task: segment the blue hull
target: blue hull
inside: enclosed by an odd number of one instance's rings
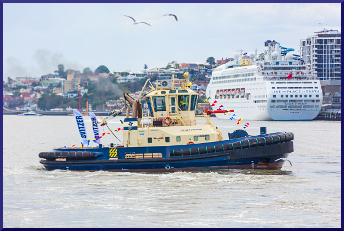
[[[67,149],[55,149],[53,153],[44,154],[46,159],[40,161],[48,171],[56,169],[78,171],[108,171],[149,172],[164,172],[187,171],[209,169],[281,169],[289,153],[293,152],[293,140],[288,140],[269,143],[266,135],[264,139],[265,143],[261,144],[259,139],[264,136],[257,136],[250,139],[251,140],[257,139],[256,145],[251,141],[251,145],[247,145],[247,139],[244,138],[208,143],[207,153],[202,153],[202,147],[204,150],[204,144],[200,144],[165,147],[136,147],[132,148],[122,147],[116,147],[116,157],[119,159],[111,158],[111,148],[107,147],[101,148]],[[144,153],[142,152],[153,153],[161,152],[163,157],[157,158],[125,159],[125,153]],[[89,153],[96,153],[90,157]],[[79,153],[80,157],[76,157],[77,153]],[[213,147],[212,151],[209,147]],[[44,156],[40,154],[40,157]]]

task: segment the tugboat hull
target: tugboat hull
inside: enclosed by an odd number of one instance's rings
[[[56,169],[78,171],[104,171],[127,172],[165,172],[188,171],[207,169],[265,169],[276,170],[281,169],[289,153],[293,152],[293,137],[292,133],[287,133],[282,138],[276,139],[277,135],[270,135],[242,138],[218,142],[214,142],[205,147],[200,145],[188,145],[169,147],[154,147],[160,149],[149,149],[146,146],[147,152],[156,152],[166,149],[161,158],[143,157],[132,159],[121,158],[116,159],[111,157],[111,148],[87,148],[75,150],[71,149],[55,149],[55,152],[48,152],[40,153],[39,157],[44,158],[40,162],[48,170],[54,170]],[[116,152],[120,158],[123,153],[136,153],[142,152],[142,148],[135,148],[117,147]],[[280,133],[278,137],[282,137]]]

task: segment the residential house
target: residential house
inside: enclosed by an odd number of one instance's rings
[[[54,87],[53,89],[53,93],[57,95],[60,94],[64,93],[63,92],[63,89],[62,88],[58,88]]]
[[[98,74],[99,78],[108,78],[109,74],[108,76],[108,73],[100,73]]]
[[[224,61],[223,57],[221,60],[217,60],[216,63],[216,67],[226,63],[229,61],[225,59]]]
[[[88,80],[89,78],[91,82],[99,82],[99,76],[95,75],[88,75]]]
[[[67,98],[74,98],[79,96],[77,95],[79,95],[77,90],[71,90],[73,91],[68,91],[67,94]]]

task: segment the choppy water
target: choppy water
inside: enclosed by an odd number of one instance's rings
[[[49,151],[55,147],[78,145],[80,140],[75,120],[73,116],[60,116],[24,117],[5,115],[3,121],[3,227],[187,227],[308,227],[341,227],[341,121],[277,122],[251,121],[247,130],[249,134],[258,135],[260,126],[267,126],[267,132],[287,131],[295,134],[294,146],[295,152],[289,155],[292,167],[287,161],[282,169],[277,171],[259,170],[226,170],[161,174],[97,172],[47,171],[39,164],[38,152]],[[234,121],[226,121],[213,118],[212,120],[221,130],[227,139],[226,134],[242,127]],[[112,120],[110,126],[113,130],[121,126],[119,120],[124,118],[119,117]],[[103,144],[116,143],[116,139],[112,139],[110,135],[104,135]],[[91,120],[86,117],[87,135],[92,136]],[[116,134],[121,138],[121,132]]]

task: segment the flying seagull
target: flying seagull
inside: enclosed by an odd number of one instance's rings
[[[145,22],[137,22],[134,18],[130,16],[124,15],[125,16],[130,18],[135,22],[133,24],[135,25],[141,23],[147,24],[147,25],[151,26],[151,25]]]
[[[177,16],[173,14],[166,14],[162,16],[173,16],[176,20],[177,21],[178,21]]]

